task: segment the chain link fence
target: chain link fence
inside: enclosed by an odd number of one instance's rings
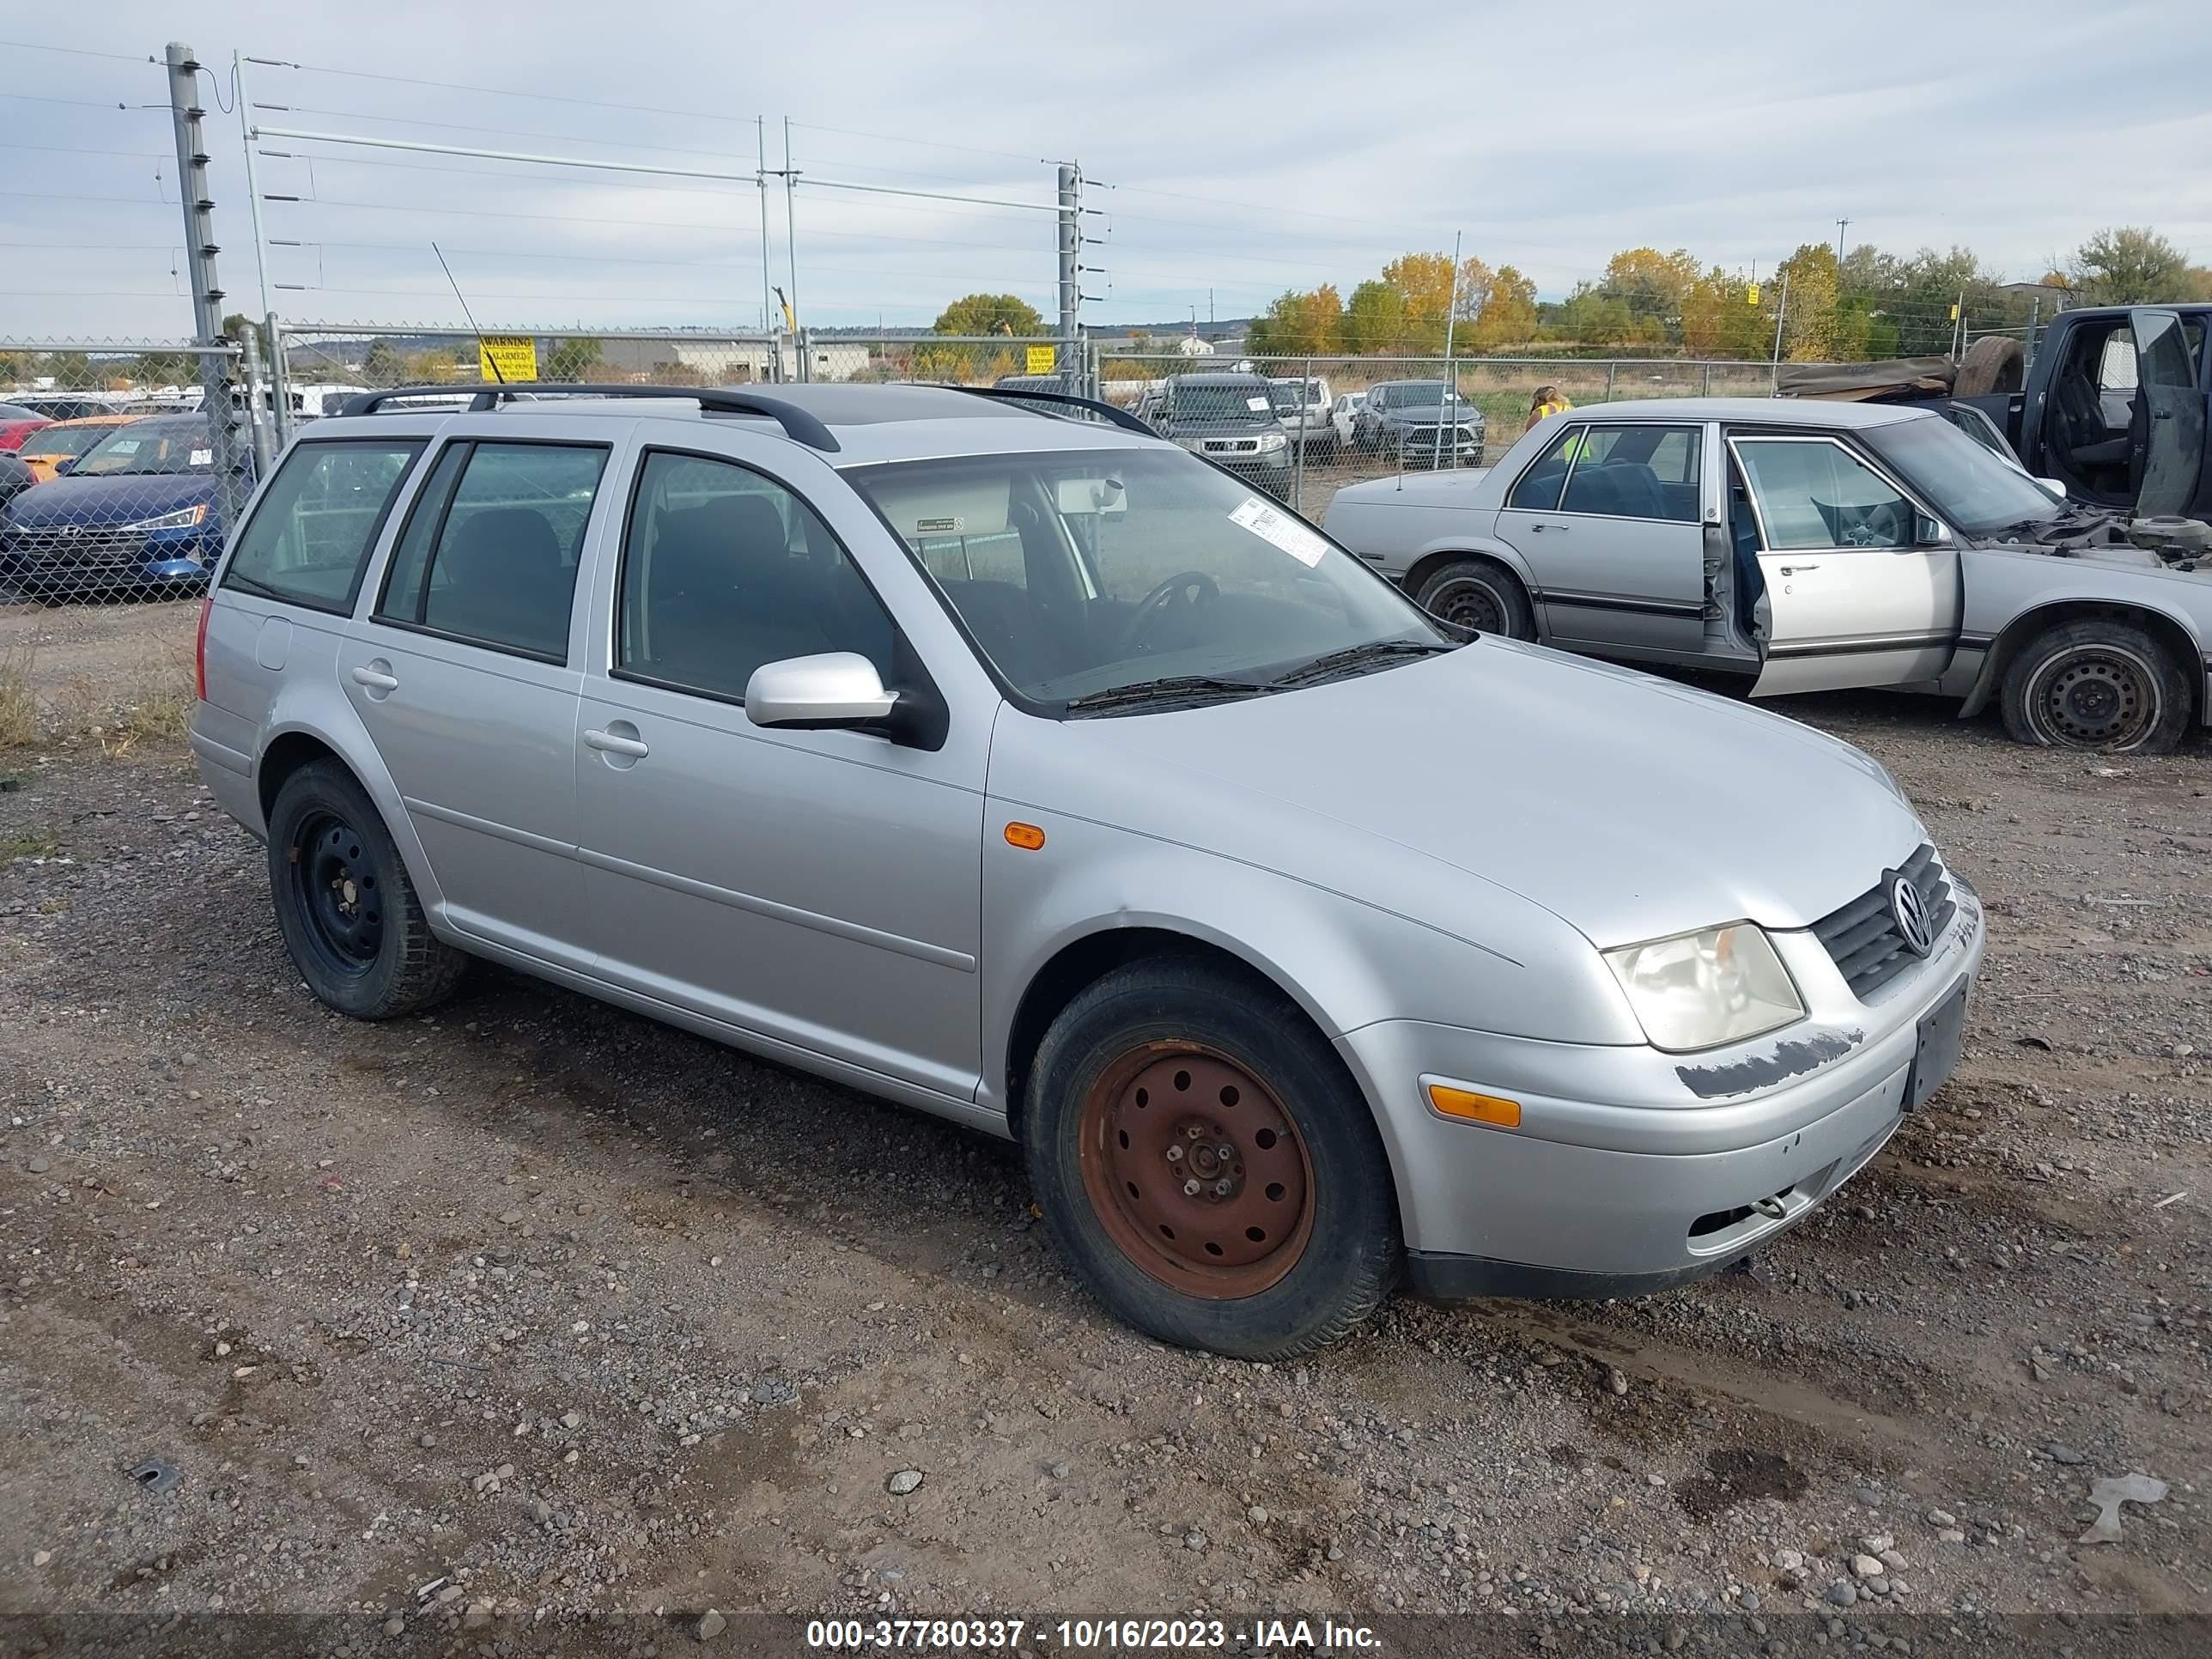
[[[1494,462],[1517,440],[1544,389],[1578,406],[1634,398],[1767,397],[1772,389],[1771,370],[1766,363],[1739,361],[1531,358],[1295,357],[1107,352],[1096,359],[1100,395],[1153,423],[1164,435],[1253,479],[1309,518],[1318,518],[1336,490],[1346,484],[1407,471],[1480,466]],[[1231,396],[1219,390],[1239,380],[1265,381]],[[1269,409],[1252,408],[1251,399],[1265,395]]]

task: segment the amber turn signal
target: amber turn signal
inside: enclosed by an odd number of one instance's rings
[[[1519,1102],[1432,1083],[1426,1087],[1430,1102],[1437,1112],[1448,1117],[1508,1128],[1517,1128],[1521,1124],[1522,1109]]]
[[[1010,822],[1005,826],[1004,837],[1009,845],[1024,850],[1038,850],[1045,845],[1045,831],[1035,825],[1020,822]]]

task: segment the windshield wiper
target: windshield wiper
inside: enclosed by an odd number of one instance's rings
[[[1183,676],[1121,684],[1072,699],[1064,707],[1068,714],[1096,712],[1155,703],[1212,701],[1261,695],[1273,689],[1271,685],[1252,681],[1201,676]]]
[[[1460,648],[1455,643],[1385,639],[1329,653],[1280,675],[1267,684],[1277,689],[1306,684],[1345,672],[1404,657],[1431,655]]]

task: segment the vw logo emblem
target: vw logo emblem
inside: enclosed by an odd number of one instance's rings
[[[1888,878],[1887,903],[1900,940],[1913,954],[1924,958],[1929,955],[1935,942],[1934,933],[1924,897],[1912,882],[1902,873],[1892,872]]]

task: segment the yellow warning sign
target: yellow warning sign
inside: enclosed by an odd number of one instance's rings
[[[489,335],[479,337],[480,378],[488,382],[532,382],[538,379],[536,343],[534,337]]]
[[[1759,285],[1756,283],[1751,283],[1747,289],[1747,305],[1756,308],[1759,302]]]
[[[1052,374],[1056,365],[1056,347],[1033,345],[1026,348],[1026,373],[1034,375]]]

